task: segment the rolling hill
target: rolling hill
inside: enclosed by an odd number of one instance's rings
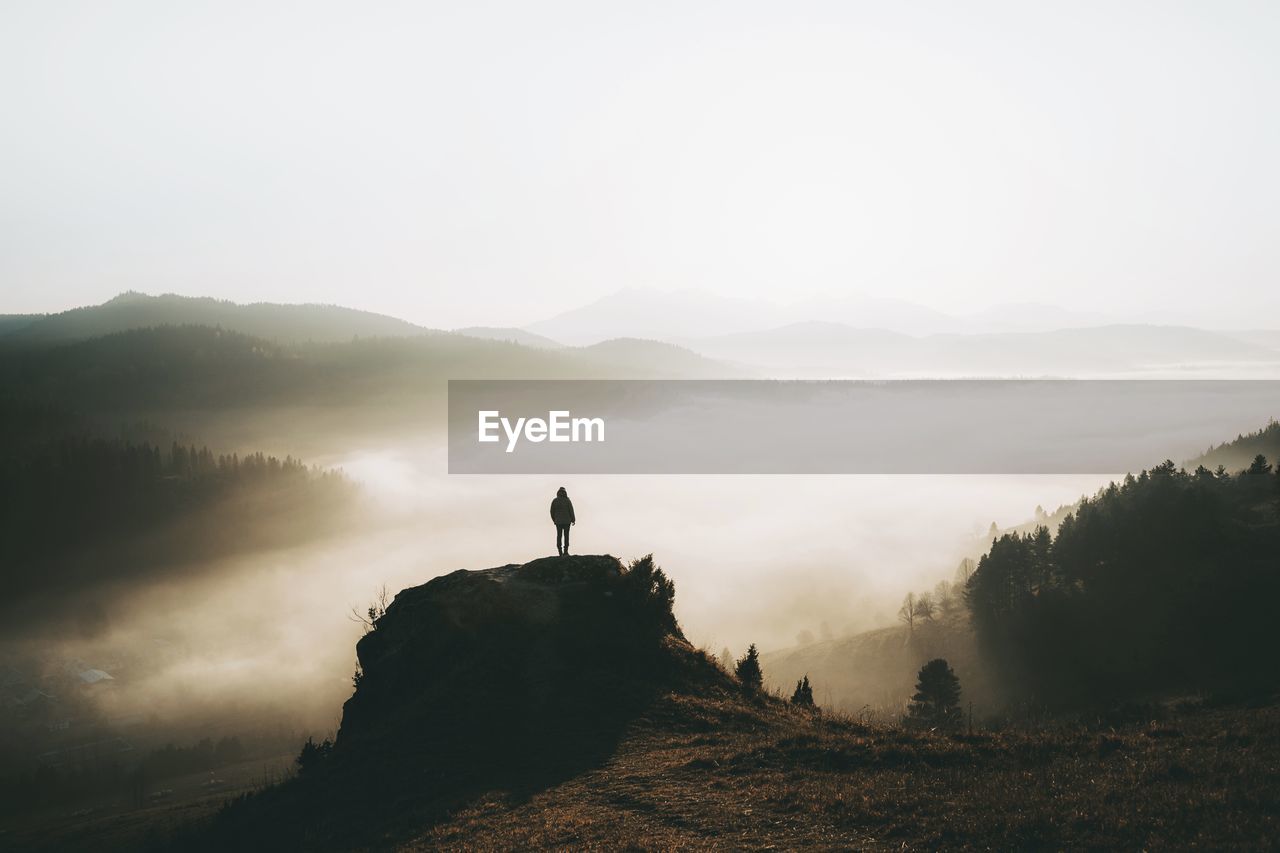
[[[767,330],[783,322],[805,323],[816,318],[867,328],[881,328],[916,334],[956,331],[966,328],[964,321],[905,300],[854,295],[815,297],[784,305],[765,300],[725,296],[694,289],[668,291],[655,288],[627,288],[588,304],[526,326],[529,330],[560,340],[583,344],[616,337],[655,338],[677,342],[693,338]]]
[[[744,375],[742,371],[706,357],[687,348],[659,341],[630,338],[616,338],[576,349],[583,358],[600,367],[633,373],[643,370],[655,377],[690,378],[738,378]]]
[[[806,322],[764,330],[711,337],[682,339],[682,344],[712,358],[753,367],[778,374],[808,378],[845,376],[854,378],[1010,376],[1178,376],[1233,375],[1246,370],[1250,376],[1280,376],[1280,351],[1221,333],[1186,327],[1131,325],[1117,325],[1038,332],[986,334],[945,334],[915,337],[873,328],[857,328],[833,322]]]
[[[564,345],[547,337],[515,327],[489,327],[477,326],[454,329],[454,334],[483,339],[510,342],[534,348],[551,349],[561,349]]]
[[[524,326],[528,331],[576,345],[591,344],[614,338],[659,338],[671,340],[717,332],[744,331],[768,326],[774,310],[773,306],[748,299],[723,297],[694,290],[664,291],[648,288],[628,288],[609,295],[588,304]]]
[[[832,323],[859,329],[874,329],[912,336],[1038,333],[1113,325],[1191,325],[1195,319],[1168,312],[1145,312],[1114,315],[1090,311],[1076,311],[1037,302],[1014,302],[963,313],[948,313],[900,298],[875,297],[852,292],[804,297],[785,302],[719,294],[697,289],[666,290],[653,287],[633,287],[617,291],[592,302],[528,324],[524,328],[553,339],[576,344],[594,343],[612,337],[655,338],[679,342],[750,332],[764,332],[791,324]],[[1241,340],[1265,339],[1274,332],[1241,333]]]
[[[984,697],[977,711],[988,714],[992,707],[981,707],[992,695],[992,686],[978,653],[972,632],[962,620],[924,623],[910,630],[904,625],[876,629],[845,637],[763,653],[762,663],[767,685],[787,694],[804,675],[810,679],[816,699],[821,706],[851,714],[868,713],[880,719],[895,718],[904,713],[906,699],[911,695],[915,674],[926,661],[936,657],[946,657],[966,687],[967,698]]]
[[[126,331],[57,346],[12,346],[0,359],[0,393],[80,411],[128,412],[314,404],[353,408],[373,400],[409,402],[442,397],[448,379],[527,379],[680,378],[733,377],[734,370],[686,350],[656,341],[613,341],[587,348],[545,349],[445,332],[425,332],[411,337],[365,338],[342,342],[281,345],[242,333],[206,326],[164,326]]]
[[[759,331],[743,332],[714,337],[685,339],[680,343],[694,350],[731,363],[751,366],[757,369],[792,371],[803,377],[854,376],[873,376],[892,364],[907,365],[918,359],[919,339],[883,329],[857,328],[830,321],[807,321]]]
[[[100,305],[77,308],[60,313],[33,317],[25,324],[11,320],[0,324],[0,343],[47,344],[77,341],[129,330],[168,325],[201,325],[221,328],[278,343],[347,341],[359,337],[416,335],[425,331],[422,327],[389,316],[332,305],[255,303],[246,305],[204,297],[198,298],[169,294],[154,296],[128,291]]]

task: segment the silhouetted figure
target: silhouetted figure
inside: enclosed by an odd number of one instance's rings
[[[569,550],[570,528],[576,521],[573,505],[564,487],[560,487],[550,506],[550,514],[557,531],[557,550],[559,555],[567,557]]]

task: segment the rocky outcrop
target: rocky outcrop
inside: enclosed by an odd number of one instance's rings
[[[684,639],[672,613],[674,586],[648,556],[625,566],[612,556],[551,557],[478,571],[459,571],[400,592],[356,648],[362,673],[354,694],[346,703],[336,743],[311,744],[303,750],[298,777],[226,809],[205,834],[175,847],[182,850],[388,849],[489,793],[524,798],[607,763],[628,734],[647,727],[709,726],[701,714],[686,720],[674,711],[691,694],[705,694],[715,703],[743,694],[731,678]]]
[[[362,673],[355,693],[345,705],[335,755],[376,752],[391,761],[409,754],[456,767],[461,753],[468,761],[488,756],[510,765],[513,755],[531,747],[549,747],[613,728],[656,690],[721,676],[683,637],[672,614],[673,585],[648,557],[626,566],[612,556],[574,556],[549,558],[477,571],[458,571],[401,592],[356,648]]]

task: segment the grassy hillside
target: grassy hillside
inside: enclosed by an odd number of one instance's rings
[[[910,729],[797,707],[740,683],[685,641],[671,614],[674,587],[648,557],[625,567],[610,556],[543,559],[476,572],[459,571],[400,593],[358,645],[360,667],[336,743],[307,744],[292,778],[258,787],[242,780],[220,798],[202,794],[190,779],[169,808],[123,801],[73,816],[14,814],[0,829],[19,847],[47,844],[61,849],[314,850],[795,848],[1071,848],[1266,847],[1280,828],[1275,767],[1280,760],[1280,709],[1275,706],[1144,705],[1102,716],[962,725],[951,731]],[[888,669],[907,662],[901,632],[890,630],[860,637],[864,660],[886,656]]]
[[[779,702],[730,694],[692,696],[670,693],[658,697],[632,721],[616,747],[582,768],[547,763],[524,768],[487,788],[426,802],[405,793],[374,817],[355,808],[349,835],[309,844],[310,849],[763,849],[1057,849],[1268,848],[1280,829],[1275,768],[1280,761],[1280,708],[1193,709],[1138,723],[1095,723],[1041,731],[913,732],[796,710]],[[89,815],[16,821],[7,837],[21,849],[30,844],[70,850],[216,849],[199,841],[230,818],[219,804],[254,784],[249,778],[228,793],[202,794],[194,779],[173,782],[182,804],[99,810]],[[298,840],[325,816],[319,811],[278,829]],[[279,849],[268,836],[236,849]]]
[[[988,703],[993,691],[977,651],[972,630],[960,620],[946,624],[936,622],[917,625],[913,630],[904,625],[882,628],[842,638],[763,654],[762,663],[767,686],[788,697],[800,678],[809,677],[816,700],[821,706],[858,716],[894,720],[901,716],[914,687],[915,674],[926,661],[944,656],[957,672],[968,699],[981,696],[977,710],[979,714],[989,714],[993,709]]]
[[[1273,768],[1280,757],[1280,710],[1198,712],[1161,724],[1102,729],[1085,727],[1044,732],[912,733],[794,711],[776,704],[669,697],[658,703],[603,765],[545,789],[495,789],[460,805],[398,847],[403,850],[572,848],[599,849],[1051,849],[1266,848],[1280,827],[1272,802],[1277,792]]]

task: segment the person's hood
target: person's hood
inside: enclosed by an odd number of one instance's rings
[[[557,496],[562,497],[567,497],[567,493],[566,488],[562,487],[557,490]]]

